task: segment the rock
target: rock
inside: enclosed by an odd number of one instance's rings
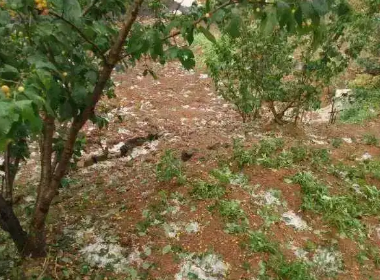
[[[370,155],[367,151],[366,153],[362,155],[362,157],[358,160],[363,161],[367,161],[372,159],[372,155]]]
[[[352,138],[342,138],[343,141],[349,144],[352,144],[353,142]]]
[[[307,224],[302,218],[297,215],[292,211],[288,211],[282,215],[282,219],[285,223],[286,225],[294,227],[297,230],[305,230],[309,229],[308,225]]]

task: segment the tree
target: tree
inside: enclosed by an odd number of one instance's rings
[[[282,28],[278,26],[274,28],[269,24],[269,32],[273,32],[272,36],[268,36],[268,17],[262,17],[263,10],[259,9],[246,11],[240,19],[245,23],[240,26],[240,35],[237,39],[231,34],[226,33],[221,36],[214,45],[206,62],[209,68],[218,93],[228,101],[234,104],[245,122],[258,116],[260,111],[265,105],[271,112],[276,123],[283,124],[285,114],[296,123],[301,117],[303,111],[319,108],[323,89],[331,83],[332,79],[346,69],[351,58],[355,58],[355,56],[345,54],[342,45],[346,44],[349,52],[354,49],[356,55],[364,47],[355,42],[347,34],[347,30],[352,29],[352,25],[357,22],[358,15],[350,10],[348,6],[338,5],[332,7],[326,16],[316,21],[311,18],[302,21],[303,30],[295,35],[292,29],[292,25]],[[294,14],[297,15],[297,10],[293,10]],[[313,26],[319,25],[320,29]],[[308,30],[312,32],[304,32]]]
[[[195,32],[202,32],[211,42],[216,40],[207,28],[212,24],[220,25],[233,36],[238,37],[242,10],[247,9],[262,9],[262,23],[268,35],[278,25],[293,31],[303,29],[302,22],[309,18],[318,27],[320,17],[324,16],[336,2],[331,0],[295,1],[228,0],[224,3],[218,0],[206,2],[204,6],[193,6],[188,14],[180,16],[165,12],[165,7],[157,0],[151,1],[148,6],[154,10],[155,20],[152,25],[142,25],[137,20],[143,0],[126,1],[118,0],[2,0],[0,4],[0,80],[2,93],[0,97],[0,150],[5,152],[3,167],[5,175],[4,189],[0,195],[0,227],[8,232],[22,255],[36,257],[45,256],[46,250],[45,221],[53,198],[57,195],[61,181],[69,170],[73,156],[78,146],[78,134],[88,119],[101,126],[105,122],[96,111],[96,105],[103,96],[113,97],[113,86],[110,76],[116,65],[121,62],[127,67],[133,67],[140,58],[148,57],[162,64],[173,59],[178,59],[187,70],[195,65],[194,55],[188,47],[192,43]],[[40,180],[36,193],[36,202],[29,228],[24,231],[13,211],[12,203],[14,178],[20,161],[29,156],[28,143],[38,140],[41,166]],[[178,46],[171,38],[181,35],[183,46]],[[146,69],[143,73],[155,75],[151,69]]]

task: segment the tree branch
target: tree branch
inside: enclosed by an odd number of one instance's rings
[[[236,4],[236,2],[232,0],[228,0],[230,1],[224,3],[209,13],[209,14],[213,14],[219,10],[224,8],[230,5],[235,4]],[[165,37],[164,40],[166,40],[177,36],[181,34],[181,33],[179,30]],[[192,23],[193,26],[197,25],[197,24],[206,19],[207,19],[206,15],[203,16],[196,20]]]
[[[87,15],[90,10],[100,1],[98,0],[93,0],[89,6],[85,8],[82,14],[82,17]]]
[[[79,131],[94,112],[96,105],[100,99],[112,72],[113,69],[120,59],[120,54],[126,39],[133,25],[136,20],[141,6],[144,0],[135,0],[133,5],[123,24],[113,45],[110,50],[93,92],[91,104],[78,116],[74,119],[69,131],[67,140],[66,140],[61,158],[55,171],[53,177],[53,183],[54,187],[58,186],[62,177],[64,176],[73,152],[73,147]]]
[[[62,16],[58,14],[53,11],[49,11],[49,15],[50,14],[59,19],[63,21],[67,24],[71,26],[86,42],[93,46],[93,47],[96,51],[97,54],[102,58],[105,63],[106,59],[106,58],[103,53],[96,44],[89,39],[87,37],[77,26]]]

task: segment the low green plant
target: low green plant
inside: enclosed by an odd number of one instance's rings
[[[343,109],[343,110],[340,114],[340,121],[347,123],[362,123],[376,117],[378,113],[379,109],[380,95],[380,89],[355,89],[354,91],[353,98],[356,99],[354,103]]]
[[[352,236],[359,234],[360,236],[364,231],[364,227],[360,220],[363,214],[371,214],[365,210],[364,206],[353,193],[348,193],[344,195],[331,195],[330,192],[329,187],[317,181],[315,177],[310,173],[305,172],[301,172],[292,177],[293,182],[300,184],[302,193],[302,209],[314,212],[322,215],[325,221],[339,229],[343,233]]]
[[[203,181],[200,180],[195,183],[190,193],[192,197],[196,198],[197,199],[216,199],[220,198],[225,195],[226,190],[225,187],[216,184],[210,183]]]
[[[281,138],[270,138],[266,139],[260,140],[259,144],[259,148],[257,152],[257,156],[261,157],[262,156],[270,156],[276,152],[284,147],[284,140]]]
[[[308,263],[301,261],[287,261],[284,255],[280,254],[276,254],[267,261],[265,262],[261,262],[261,268],[258,277],[259,280],[273,280],[271,279],[282,280],[288,279],[295,280],[316,280],[311,271],[311,267]],[[276,276],[274,279],[272,276],[274,273]]]
[[[248,182],[248,178],[243,174],[242,173],[238,174],[233,173],[228,166],[224,166],[222,167],[217,169],[213,169],[210,173],[214,178],[218,180],[220,184],[225,185],[229,184],[236,185],[245,186]]]
[[[301,145],[297,145],[290,148],[290,150],[293,156],[293,161],[294,163],[298,163],[303,161],[307,158],[308,154],[308,148],[305,146]]]
[[[282,256],[274,258],[269,262],[269,265],[273,271],[277,274],[279,280],[280,279],[304,280],[317,280],[312,274],[310,265],[308,263],[301,261],[288,261]]]
[[[330,154],[328,149],[313,149],[311,152],[311,161],[314,166],[323,166],[330,162],[331,158],[330,159]]]
[[[169,150],[167,150],[161,158],[159,162],[156,167],[156,176],[158,180],[159,181],[164,182],[168,182],[174,179],[175,178],[178,184],[184,184],[186,181],[186,177],[183,173],[183,169],[181,161],[174,155],[173,151]]]
[[[280,221],[281,218],[279,214],[277,209],[274,206],[270,205],[263,205],[257,210],[257,214],[263,219],[263,226],[264,228],[268,228],[273,224],[279,221]]]
[[[331,145],[335,148],[339,148],[343,143],[343,140],[340,138],[333,138],[331,141]]]
[[[379,144],[379,140],[375,135],[371,134],[367,134],[363,135],[363,143],[367,145],[372,145],[377,146]]]
[[[233,157],[234,159],[237,163],[239,167],[242,167],[250,165],[255,163],[256,161],[254,154],[255,155],[257,148],[256,146],[252,146],[252,148],[246,150],[241,139],[234,139],[233,144]]]
[[[248,239],[245,244],[242,244],[248,249],[252,252],[256,253],[260,252],[264,252],[272,254],[277,254],[279,251],[279,245],[276,243],[268,240],[267,236],[262,232],[260,231],[254,231],[249,233],[248,238]]]
[[[239,201],[235,200],[222,200],[218,202],[217,208],[219,213],[224,219],[226,224],[225,227],[225,231],[228,233],[238,233],[245,232],[248,228],[249,222],[245,212],[241,207]]]

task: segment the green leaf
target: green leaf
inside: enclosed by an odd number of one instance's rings
[[[5,25],[9,23],[10,19],[9,13],[5,11],[1,10],[0,11],[0,25]]]
[[[178,53],[180,49],[176,46],[175,46],[168,48],[165,53],[166,57],[170,60],[174,59],[178,57]]]
[[[267,7],[265,10],[266,15],[263,21],[261,29],[264,34],[267,35],[271,34],[274,30],[278,22],[277,19],[277,11],[275,8],[271,7]]]
[[[226,28],[226,31],[232,38],[236,38],[240,36],[240,33],[241,19],[238,15],[234,14],[232,14],[232,16]]]
[[[17,80],[19,77],[19,71],[14,67],[10,65],[6,64],[5,63],[1,69],[0,67],[0,77],[7,80]]]
[[[33,102],[30,100],[21,100],[15,102],[15,105],[18,110],[20,110],[23,120],[28,122],[31,128],[31,130],[36,132],[40,130],[42,127],[42,122],[38,115],[38,114],[35,113],[33,106]]]
[[[171,245],[166,245],[162,250],[162,254],[164,255],[170,252],[171,252],[172,248]]]
[[[163,42],[160,36],[160,34],[157,30],[153,30],[152,32],[151,39],[151,55],[153,59],[155,59],[159,56],[162,56],[164,52],[163,49]]]
[[[294,29],[295,24],[293,16],[289,4],[283,1],[278,1],[277,4],[277,16],[279,23],[281,27],[286,26],[288,30],[289,31],[293,31]]]
[[[195,64],[195,60],[193,52],[189,49],[185,48],[179,50],[177,56],[178,54],[178,58],[186,70],[190,70],[190,69],[194,68]]]
[[[74,89],[73,87],[72,97],[75,103],[76,104],[81,107],[85,106],[87,102],[87,93],[88,93],[87,89],[83,86],[79,85],[75,85]]]
[[[198,30],[203,33],[206,38],[210,41],[214,43],[216,43],[216,40],[213,34],[207,29],[202,26],[198,27]]]
[[[301,9],[302,13],[304,19],[311,18],[313,17],[315,12],[311,2],[307,1],[302,1],[300,4]]]
[[[213,14],[212,14],[211,18],[213,22],[214,21],[218,23],[222,22],[226,14],[227,13],[223,10],[221,9],[219,10]]]
[[[329,10],[328,4],[326,0],[313,0],[312,5],[315,11],[321,16],[326,14]]]
[[[190,46],[193,42],[194,40],[194,27],[192,22],[184,22],[181,29],[181,34],[183,37],[189,44]]]
[[[38,54],[27,57],[27,60],[30,64],[35,66],[37,69],[41,69],[50,70],[54,71],[58,73],[59,72],[57,68],[43,56]]]
[[[65,120],[72,118],[74,113],[74,110],[70,103],[68,101],[64,102],[66,103],[60,104],[59,113],[62,119]]]
[[[63,15],[66,19],[71,20],[75,20],[79,18],[81,16],[82,12],[81,6],[77,0],[65,0],[63,4]]]

